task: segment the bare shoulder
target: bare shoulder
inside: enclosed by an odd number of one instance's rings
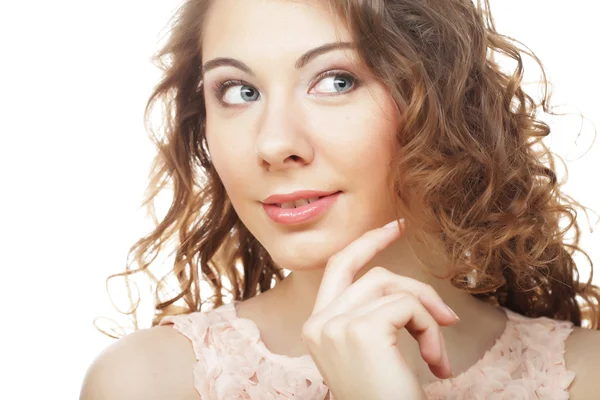
[[[188,400],[196,400],[200,398],[193,386],[193,367],[196,362],[192,346],[188,339],[170,326],[160,326],[138,331],[120,339],[108,347],[93,361],[87,372],[81,389],[80,400],[119,400],[123,399],[133,400],[140,399],[148,400],[172,398]]]
[[[598,383],[600,380],[600,331],[577,327],[575,327],[567,340],[565,346],[565,360],[567,369],[575,373],[575,377],[569,389],[570,399],[574,400],[595,398],[598,390]]]

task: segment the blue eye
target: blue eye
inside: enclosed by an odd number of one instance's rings
[[[238,105],[260,100],[260,93],[257,89],[241,80],[224,80],[226,81],[217,82],[213,88],[217,98],[224,106],[234,105]],[[323,73],[316,78],[317,84],[311,88],[319,88],[325,92],[318,91],[318,93],[331,94],[342,94],[347,92],[356,87],[358,80],[351,74],[337,70],[331,70]],[[328,90],[331,86],[334,90]]]
[[[347,73],[342,72],[334,70],[332,71],[328,71],[323,74],[319,76],[318,84],[313,87],[318,88],[324,89],[324,93],[344,93],[349,91],[355,86],[357,81],[355,77]],[[327,90],[330,86],[334,90]]]
[[[214,86],[215,94],[220,102],[226,105],[244,104],[244,103],[258,100],[260,98],[260,94],[256,89],[242,81],[238,80],[229,80],[225,81],[219,82]]]

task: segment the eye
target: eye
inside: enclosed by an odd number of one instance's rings
[[[348,73],[336,70],[331,70],[322,74],[317,78],[318,82],[313,88],[318,89],[317,91],[321,93],[326,93],[330,94],[343,93],[347,92],[356,86],[357,80],[354,76]]]
[[[227,105],[235,105],[258,100],[260,97],[260,92],[251,86],[246,84],[242,81],[236,80],[229,80],[222,82],[218,82],[214,88],[217,98],[223,103]]]
[[[217,98],[224,106],[245,104],[246,103],[256,101],[260,98],[260,93],[257,89],[243,81],[239,80],[227,80],[218,82],[214,85],[213,89]],[[316,89],[318,93],[325,94],[334,94],[345,93],[356,87],[358,83],[358,79],[351,74],[340,70],[330,70],[321,74],[316,78],[317,84],[313,86],[311,90]]]

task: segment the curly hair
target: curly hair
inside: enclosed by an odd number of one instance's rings
[[[585,208],[561,191],[555,168],[556,157],[541,140],[550,133],[550,127],[538,118],[539,109],[553,115],[547,81],[542,62],[523,44],[496,31],[487,0],[370,0],[335,0],[322,3],[349,28],[362,62],[387,86],[402,114],[389,188],[398,198],[398,211],[406,220],[408,238],[414,247],[427,246],[428,252],[416,252],[424,265],[444,265],[451,283],[472,295],[530,317],[546,316],[598,330],[600,290],[590,282],[581,283],[573,255],[576,250],[584,254],[594,270],[590,257],[578,246],[580,234],[576,208]],[[244,300],[266,291],[285,277],[281,269],[239,219],[209,158],[204,130],[206,113],[201,83],[201,50],[203,23],[212,2],[206,0],[187,0],[175,15],[168,39],[153,59],[164,75],[147,102],[144,116],[157,150],[144,205],[155,222],[153,230],[130,248],[126,270],[107,278],[123,277],[131,296],[132,275],[141,274],[150,280],[155,293],[153,327],[165,316],[202,310],[201,281],[210,284],[212,306],[223,306],[223,277],[227,277],[234,300]],[[523,56],[532,57],[542,70],[542,98],[538,103],[523,90]],[[173,250],[168,272],[158,279],[148,268],[170,243]],[[163,105],[164,122],[159,135],[149,125],[152,110],[159,103]],[[171,207],[159,221],[153,207],[159,193],[168,193]],[[137,328],[139,300],[130,296],[131,308],[125,312]],[[499,55],[517,62],[513,72],[503,71],[496,60]],[[569,231],[576,232],[570,243],[566,238]],[[563,217],[569,222],[561,229]]]

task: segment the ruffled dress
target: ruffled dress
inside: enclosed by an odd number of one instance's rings
[[[310,355],[290,357],[270,352],[261,340],[259,331],[254,321],[236,316],[236,301],[209,311],[166,317],[161,320],[160,325],[171,325],[191,341],[197,361],[193,369],[194,385],[202,400],[235,400],[240,399],[263,400],[290,399],[315,400],[334,400]],[[469,369],[455,377],[430,383],[422,387],[430,400],[523,400],[527,399],[556,400],[569,399],[568,388],[576,374],[566,369],[564,356],[566,340],[573,329],[573,322],[555,320],[544,317],[529,318],[502,307],[508,317],[505,330],[483,357]]]

